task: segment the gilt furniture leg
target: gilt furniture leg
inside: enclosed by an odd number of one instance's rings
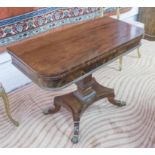
[[[73,132],[73,136],[71,140],[73,144],[74,144],[78,143],[79,139],[79,133],[80,119],[80,115],[78,114],[73,114],[74,128]]]
[[[123,59],[122,55],[120,58],[119,56],[119,71],[123,70],[122,69]],[[138,46],[137,51],[138,58],[141,58],[141,55],[139,47]]]
[[[140,48],[138,46],[137,50],[138,58],[141,58]]]
[[[4,104],[6,113],[11,122],[16,126],[19,126],[19,123],[15,120],[12,118],[10,111],[8,98],[6,94],[4,88],[0,94],[1,98],[2,97]]]
[[[122,58],[122,56],[120,57],[119,58],[119,71],[123,70],[122,69],[123,56]]]

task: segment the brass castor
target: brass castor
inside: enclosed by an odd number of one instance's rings
[[[76,135],[74,135],[71,140],[71,141],[73,144],[77,144],[79,141],[79,137]]]
[[[126,105],[126,102],[125,101],[115,100],[117,106],[121,107]]]

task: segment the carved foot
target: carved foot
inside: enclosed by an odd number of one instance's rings
[[[74,144],[78,143],[79,139],[79,121],[76,122],[75,120],[74,125],[74,132],[73,136],[71,140],[72,143]]]
[[[50,108],[44,109],[43,113],[44,115],[53,114],[59,111],[61,107],[61,106],[55,103],[54,104],[54,108]]]
[[[115,105],[121,107],[126,105],[126,102],[118,100],[116,100],[113,98],[108,98],[109,102],[110,102]]]

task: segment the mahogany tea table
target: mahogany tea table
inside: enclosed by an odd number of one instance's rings
[[[28,40],[22,42],[18,44],[8,47],[8,51],[11,55],[12,59],[12,63],[35,83],[42,88],[50,90],[56,90],[61,89],[74,83],[77,85],[77,90],[71,93],[60,96],[55,97],[54,102],[55,109],[51,108],[43,112],[46,114],[52,114],[58,112],[62,106],[68,109],[72,113],[74,124],[74,132],[72,140],[73,143],[77,143],[79,138],[79,128],[80,116],[87,108],[89,106],[96,101],[102,98],[107,97],[110,102],[115,105],[120,106],[124,106],[126,102],[115,100],[114,90],[101,85],[92,77],[92,73],[103,66],[115,59],[121,55],[125,54],[132,49],[140,45],[140,42],[143,36],[143,29],[129,24],[119,20],[108,17],[102,17],[97,19],[88,21],[84,23],[73,26],[60,31],[54,32],[50,32],[44,35]]]

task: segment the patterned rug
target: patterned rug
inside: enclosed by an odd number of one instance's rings
[[[68,24],[73,24],[77,23],[96,18],[101,16],[101,8],[97,7],[66,7],[50,7],[46,8],[41,8],[37,10],[8,18],[1,20],[0,21],[0,47],[14,43],[18,41],[24,40],[27,38],[32,37],[36,35],[38,35],[44,32],[46,32],[50,30],[54,30],[59,27],[62,27]],[[115,15],[116,13],[116,7],[106,7],[108,8],[104,8],[104,15],[109,16]],[[124,13],[129,11],[132,9],[128,7],[121,7],[120,9],[120,13]]]
[[[76,89],[75,84],[59,92],[48,92],[39,88],[39,87],[32,83],[22,87],[10,93],[9,96],[11,111],[14,118],[20,122],[20,126],[16,127],[11,124],[5,114],[2,101],[0,99],[0,147],[155,147],[155,50],[155,42],[151,42],[144,40],[140,49],[142,57],[137,59],[137,55],[136,50],[124,57],[123,69],[121,72],[117,70],[118,66],[118,62],[116,61],[92,74],[100,84],[115,89],[116,98],[127,102],[126,107],[117,107],[109,103],[107,99],[102,99],[96,102],[86,110],[81,119],[80,130],[80,140],[78,144],[74,145],[71,143],[70,139],[72,135],[73,125],[71,114],[66,109],[62,108],[61,111],[53,115],[48,115],[46,116],[42,114],[42,109],[52,105],[54,97],[58,95],[61,95]]]

